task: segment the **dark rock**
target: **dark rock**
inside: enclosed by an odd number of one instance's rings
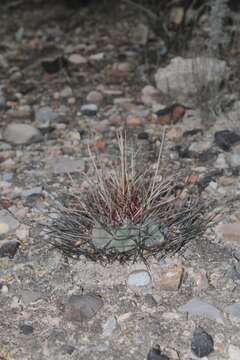
[[[213,149],[209,149],[199,154],[198,157],[200,161],[205,162],[209,161],[215,158],[218,154],[218,152],[216,151],[211,150]]]
[[[25,324],[20,325],[20,330],[24,335],[28,335],[32,334],[34,329],[32,325],[27,323],[23,323]]]
[[[233,145],[240,142],[240,135],[232,131],[228,130],[224,130],[216,132],[214,136],[216,145],[220,147],[222,150],[226,151],[230,151],[230,150],[232,146]]]
[[[98,296],[94,294],[85,294],[83,295],[71,295],[66,305],[65,306],[65,311],[64,311],[66,319],[70,321],[81,321],[88,320],[95,316],[99,309],[103,306],[103,302],[100,296]]]
[[[169,357],[162,353],[159,346],[155,346],[157,347],[152,348],[149,352],[147,356],[147,360],[170,360]]]
[[[66,344],[62,347],[63,353],[70,355],[77,349],[75,347],[71,345]]]
[[[19,241],[15,240],[5,240],[0,242],[0,257],[6,257],[13,258],[15,255],[20,245]]]
[[[140,132],[138,135],[138,139],[141,140],[148,140],[149,138],[149,134],[145,132]]]
[[[170,149],[177,152],[180,158],[191,158],[192,156],[191,152],[189,151],[188,146],[177,145]]]
[[[56,57],[58,58],[47,60],[43,60],[41,64],[45,72],[49,74],[54,74],[60,71],[61,69],[66,68],[67,68],[68,64],[68,60],[63,57]]]
[[[188,130],[183,133],[183,137],[194,136],[198,134],[203,135],[203,130],[201,129],[191,129],[193,130]]]
[[[214,343],[212,338],[205,330],[200,327],[198,327],[194,330],[193,337],[191,343],[191,349],[194,354],[198,357],[201,358],[205,356],[207,356],[212,352],[214,351]]]

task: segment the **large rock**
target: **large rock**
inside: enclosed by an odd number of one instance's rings
[[[3,133],[3,139],[7,142],[17,145],[24,144],[28,144],[40,141],[42,140],[42,135],[40,131],[36,128],[30,125],[21,123],[17,124],[18,123],[14,123],[12,124],[8,124]]]
[[[176,57],[171,60],[170,64],[163,68],[159,68],[155,76],[157,88],[167,95],[173,96],[179,99],[184,99],[189,100],[189,95],[196,94],[199,90],[200,86],[207,85],[210,83],[220,84],[225,76],[227,68],[226,62],[214,58],[206,57],[199,57],[187,59],[180,57]]]

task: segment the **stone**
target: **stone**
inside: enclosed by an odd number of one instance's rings
[[[118,62],[120,63],[115,63],[113,64],[110,72],[111,76],[118,78],[124,78],[129,77],[130,74],[132,69],[132,65],[130,63],[126,62]]]
[[[217,158],[215,162],[214,167],[218,169],[227,169],[229,166],[227,162],[224,154],[222,153],[220,153]]]
[[[94,294],[86,294],[82,295],[71,295],[67,302],[65,306],[64,314],[66,319],[70,321],[85,321],[90,319],[94,317],[98,311],[102,308],[103,304],[103,300],[98,296]]]
[[[0,211],[0,236],[4,235],[17,229],[19,225],[19,223],[17,219],[10,214],[10,212],[4,209],[3,209],[1,210]]]
[[[137,271],[133,271],[128,277],[128,278],[127,282],[130,287],[148,287],[150,286],[152,282],[151,277],[148,271],[142,270],[135,270]]]
[[[203,141],[201,142],[194,142],[190,145],[189,150],[190,151],[197,153],[201,153],[205,151],[209,150],[212,144],[210,141]]]
[[[58,157],[48,161],[47,166],[48,171],[50,170],[52,173],[56,175],[68,173],[73,173],[83,171],[85,167],[85,161],[81,159],[73,159],[66,157]]]
[[[103,96],[101,92],[97,91],[93,91],[89,92],[89,93],[86,98],[87,102],[91,104],[99,105],[101,104],[103,100]]]
[[[12,123],[14,124],[10,124],[4,129],[3,134],[3,139],[7,142],[17,145],[29,144],[37,142],[42,141],[43,137],[41,133],[38,129],[31,125],[21,123],[17,124],[18,123]]]
[[[3,181],[8,182],[10,182],[11,183],[13,179],[14,175],[15,174],[11,172],[7,172],[3,174],[2,177]]]
[[[179,307],[178,310],[181,312],[185,312],[191,315],[206,316],[206,317],[216,321],[217,322],[223,324],[224,322],[223,318],[220,312],[217,308],[210,304],[197,298],[194,298],[187,303]]]
[[[142,46],[146,45],[147,41],[148,41],[149,33],[149,28],[146,24],[140,23],[141,24],[136,24],[138,25],[134,28],[133,29],[131,33],[131,39],[134,43],[135,44],[142,45]]]
[[[147,360],[170,360],[168,356],[162,353],[159,346],[157,346],[151,349],[150,350],[147,356]]]
[[[181,138],[183,134],[183,129],[180,127],[173,127],[167,130],[167,138],[170,140],[175,140]]]
[[[227,157],[228,163],[229,163],[231,167],[239,167],[240,165],[240,150],[239,145],[237,148],[233,149],[233,152],[229,153],[228,155],[227,153]]]
[[[12,145],[5,142],[0,141],[0,151],[3,151],[12,150]]]
[[[89,116],[95,116],[97,114],[98,110],[98,108],[96,104],[86,104],[81,106],[81,110],[82,114]]]
[[[160,291],[164,290],[165,291],[177,291],[180,287],[184,271],[184,269],[180,266],[175,266],[173,267],[165,268],[161,269],[159,273],[159,277],[155,280],[155,288]]]
[[[214,351],[214,344],[212,336],[208,334],[205,330],[200,327],[197,327],[194,331],[193,336],[191,342],[191,349],[194,354],[195,355],[200,358],[207,356]]]
[[[25,323],[20,325],[20,330],[24,335],[28,335],[32,334],[34,329],[32,325],[30,324],[32,323],[25,322]]]
[[[217,238],[223,241],[228,244],[238,246],[240,246],[240,223],[231,223],[227,224],[220,224],[216,227],[215,231]]]
[[[226,62],[214,58],[206,57],[186,58],[174,57],[168,66],[159,68],[155,76],[156,85],[159,90],[165,94],[171,95],[177,98],[181,97],[181,100],[189,101],[189,96],[198,92],[200,84],[199,83],[199,79],[201,79],[201,83],[206,86],[209,82],[219,84],[223,80],[227,70]]]
[[[158,105],[159,90],[154,87],[150,85],[146,85],[142,90],[141,99],[144,105],[147,105],[152,106],[152,105],[157,103]]]
[[[197,292],[201,292],[202,290],[206,290],[209,286],[209,284],[207,276],[206,271],[202,270],[202,271],[192,273],[192,277],[194,281],[196,288]]]
[[[141,118],[137,116],[136,116],[131,115],[127,117],[126,121],[127,125],[132,126],[138,126],[142,124],[143,122],[142,118]]]
[[[72,93],[72,88],[69,86],[64,87],[60,92],[60,95],[62,98],[66,98],[71,97],[73,92]]]
[[[102,327],[103,329],[103,334],[102,332],[103,337],[110,337],[115,329],[116,329],[117,325],[117,321],[116,321],[115,317],[112,317],[110,318],[104,323]]]
[[[0,258],[2,257],[6,257],[13,258],[15,255],[20,245],[19,241],[15,240],[4,240],[0,241]]]
[[[170,23],[174,24],[178,26],[182,24],[184,17],[185,12],[184,8],[180,6],[175,6],[177,7],[173,7],[170,12],[169,19]]]
[[[225,151],[229,151],[233,145],[239,143],[240,141],[240,135],[233,131],[227,130],[220,130],[222,131],[217,131],[214,135],[214,139],[217,146],[221,148],[221,149]]]
[[[70,63],[75,64],[73,65],[77,65],[86,64],[87,63],[87,59],[81,55],[79,54],[74,54],[70,55],[68,59]]]
[[[229,345],[228,353],[229,355],[229,359],[227,360],[239,360],[240,358],[240,348],[236,346],[232,345]]]
[[[39,124],[47,126],[48,125],[53,121],[57,119],[59,115],[54,111],[53,111],[51,107],[46,106],[39,109],[35,110],[35,119]]]
[[[89,58],[90,61],[94,61],[96,62],[101,61],[105,58],[105,54],[102,52],[100,53],[98,53],[90,55]]]
[[[224,308],[224,312],[228,313],[231,317],[236,318],[239,320],[240,320],[240,303],[234,303],[229,305]]]
[[[29,235],[29,227],[27,225],[23,224],[21,224],[18,228],[17,230],[16,228],[16,237],[21,241],[26,241],[28,239]]]

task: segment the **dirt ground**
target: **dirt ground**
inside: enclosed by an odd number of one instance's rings
[[[146,21],[144,15],[123,3],[116,6],[89,6],[73,9],[60,3],[53,5],[49,2],[27,2],[19,7],[0,5],[0,252],[0,360],[86,359],[97,360],[145,360],[193,360],[201,357],[206,360],[240,360],[240,258],[239,171],[240,167],[239,126],[240,102],[236,80],[233,89],[231,79],[223,85],[225,111],[217,113],[209,122],[201,107],[191,100],[179,103],[188,107],[176,119],[162,118],[158,110],[182,101],[181,96],[168,96],[156,88],[155,75],[158,69],[166,66],[176,56],[195,57],[198,39],[204,40],[204,25],[198,27],[188,49],[181,47],[168,50]],[[229,233],[210,227],[203,238],[197,237],[179,253],[160,260],[152,258],[147,265],[143,262],[105,265],[83,258],[79,260],[67,259],[48,243],[48,237],[40,225],[48,220],[54,197],[61,200],[62,190],[68,191],[70,186],[83,191],[82,170],[91,171],[89,146],[106,167],[117,157],[116,129],[127,127],[127,134],[139,150],[138,167],[156,166],[159,147],[163,144],[161,171],[163,175],[181,176],[193,184],[195,190],[205,200],[216,200],[218,213],[217,223],[230,224]],[[193,350],[194,330],[199,326],[212,338],[214,349],[199,357]],[[226,130],[232,133],[221,147],[215,133]],[[224,59],[230,68],[236,65],[237,55],[229,51]],[[159,345],[163,353],[150,354],[150,349]],[[167,110],[164,114],[171,117],[173,112]],[[18,123],[32,128],[15,127]],[[179,19],[173,14],[173,24]],[[207,342],[199,346],[207,349]]]

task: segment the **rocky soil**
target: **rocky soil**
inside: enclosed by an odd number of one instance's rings
[[[206,15],[199,24],[188,49],[168,50],[150,28],[143,15],[136,16],[136,9],[123,4],[113,8],[84,7],[76,11],[59,4],[54,6],[47,2],[31,2],[20,7],[0,6],[0,289],[0,360],[58,359],[191,360],[201,358],[207,360],[240,360],[240,354],[240,187],[239,182],[240,160],[240,100],[237,88],[230,86],[238,49],[233,49],[220,59],[196,53],[196,41],[203,41],[207,32]],[[78,260],[68,259],[51,247],[41,225],[48,220],[54,197],[61,201],[61,192],[72,187],[84,191],[83,171],[92,173],[88,148],[107,166],[117,155],[116,131],[126,127],[128,136],[140,151],[139,163],[142,168],[156,164],[159,147],[163,146],[161,168],[161,175],[181,175],[186,182],[194,185],[196,193],[201,193],[203,200],[217,200],[216,209],[208,210],[218,212],[215,225],[209,228],[204,238],[197,237],[179,253],[161,260],[151,259],[147,265],[143,262],[105,265],[82,258]],[[173,7],[169,14],[174,29],[182,22],[181,9]],[[206,85],[203,95],[201,81]]]

